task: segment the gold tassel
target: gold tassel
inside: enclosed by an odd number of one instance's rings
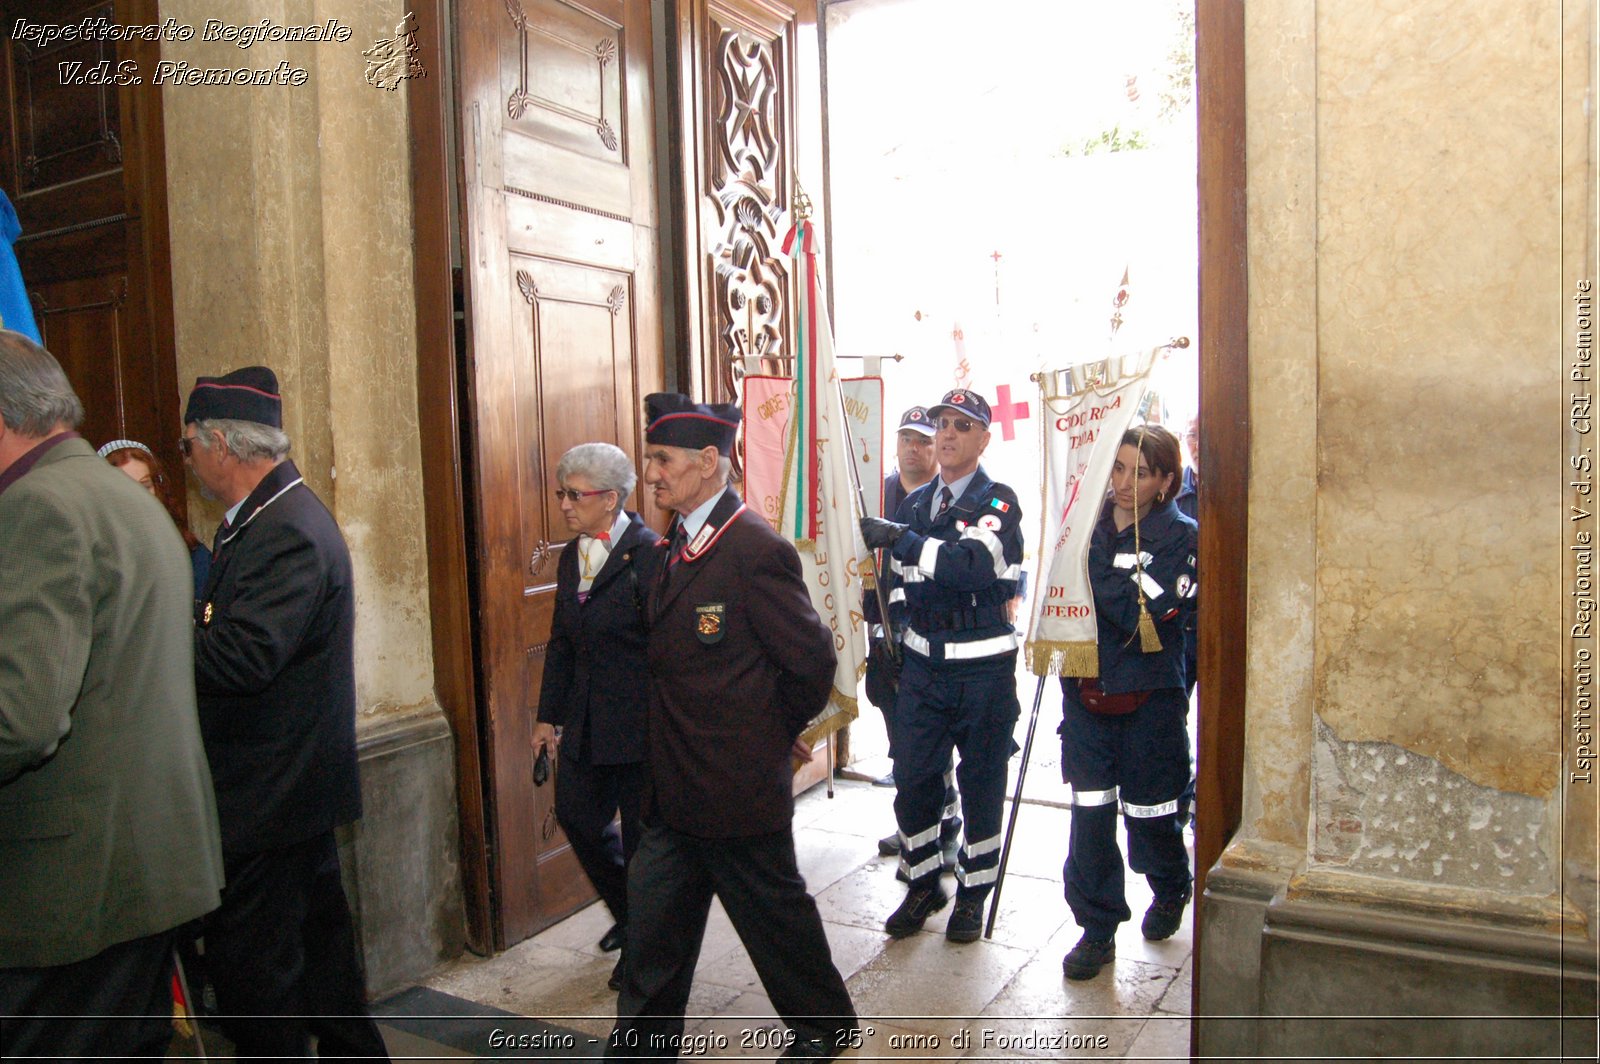
[[[1147,609],[1141,593],[1140,610],[1138,622],[1138,630],[1142,653],[1153,653],[1163,650],[1162,645],[1153,620]]]
[[[1138,591],[1139,613],[1137,627],[1142,653],[1160,652],[1163,648],[1159,636],[1147,608],[1143,584],[1144,574],[1142,549],[1139,522],[1139,507],[1137,493],[1137,471],[1135,477],[1135,503],[1133,525],[1135,536],[1135,580]],[[1145,425],[1141,424],[1136,451],[1142,455]]]

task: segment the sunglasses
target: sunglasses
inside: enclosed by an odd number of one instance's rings
[[[586,491],[558,488],[553,492],[558,501],[565,499],[575,503],[580,499],[603,494],[614,489],[601,489]]]
[[[971,431],[978,424],[971,419],[961,418],[940,417],[937,422],[938,430],[943,431],[952,428],[956,431],[963,434]]]
[[[194,446],[199,437],[181,436],[178,442],[178,448],[181,454],[184,458],[188,458],[192,456]]]

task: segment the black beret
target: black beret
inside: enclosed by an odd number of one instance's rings
[[[645,398],[647,422],[646,442],[696,450],[712,445],[724,456],[731,454],[741,413],[735,404],[701,404],[679,393],[652,393]]]
[[[183,419],[185,424],[206,420],[222,419],[254,422],[282,429],[282,402],[275,373],[266,367],[252,366],[239,369],[219,377],[199,377],[189,396]]]

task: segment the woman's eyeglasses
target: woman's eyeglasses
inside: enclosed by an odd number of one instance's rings
[[[961,418],[940,417],[937,422],[938,430],[943,431],[952,428],[956,431],[963,434],[972,430],[976,423],[970,419]]]
[[[588,491],[581,491],[570,489],[556,488],[554,494],[558,502],[563,499],[575,502],[580,499],[603,494],[614,489],[600,489]]]

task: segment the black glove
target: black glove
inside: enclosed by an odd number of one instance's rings
[[[860,520],[860,526],[864,542],[869,549],[879,549],[891,547],[907,529],[908,525],[873,517],[865,517]]]

